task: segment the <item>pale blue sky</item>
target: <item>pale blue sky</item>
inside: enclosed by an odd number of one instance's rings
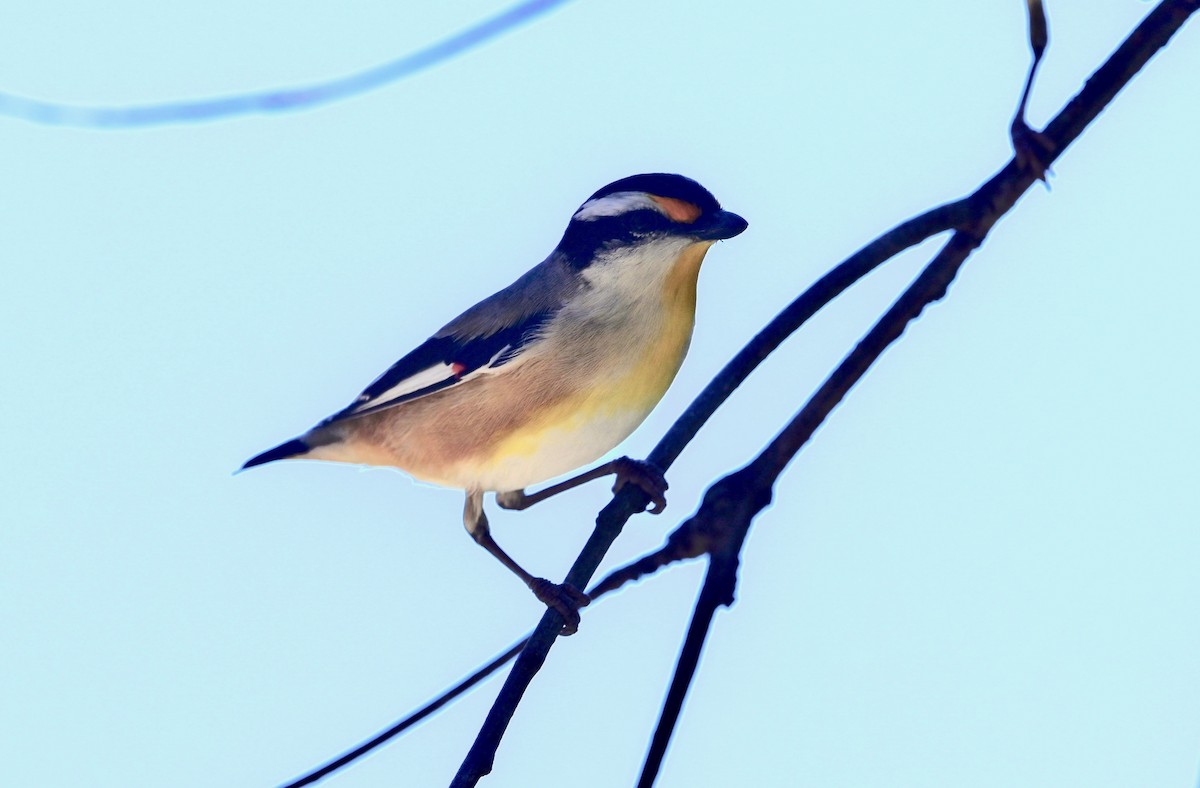
[[[1029,57],[1019,0],[854,4],[575,1],[527,28],[406,82],[320,111],[123,133],[46,128],[0,117],[3,395],[8,414],[0,502],[0,784],[19,786],[272,786],[292,778],[404,715],[523,634],[541,613],[527,591],[463,533],[460,494],[415,484],[397,473],[293,462],[231,477],[242,461],[341,407],[380,371],[467,305],[510,281],[550,251],[575,206],[600,185],[637,171],[672,170],[697,178],[751,223],[747,233],[712,250],[703,272],[694,348],[670,394],[621,451],[642,456],[727,358],[782,305],[849,252],[904,217],[967,192],[1007,160],[1006,130]],[[1200,750],[1200,489],[1197,483],[1197,244],[1200,27],[1193,21],[1057,164],[1052,190],[1034,189],[969,262],[951,292],[889,351],[789,470],[746,545],[737,606],[719,614],[660,786],[1194,786]],[[0,26],[0,90],[76,103],[139,103],[295,84],[360,70],[432,41],[504,7],[494,2],[289,4],[116,2],[14,4]],[[559,642],[512,724],[487,787],[633,784],[702,574],[697,563],[659,576],[586,611],[579,635]],[[929,245],[879,271],[782,348],[729,403],[673,467],[667,514],[633,519],[604,569],[656,547],[716,476],[745,462],[773,435],[931,253]],[[1049,0],[1052,44],[1033,98],[1031,121],[1044,124],[1152,5],[1122,0]],[[326,784],[336,787],[447,784],[500,685],[495,681]],[[584,541],[607,488],[597,485],[527,512],[493,515],[496,537],[533,571],[560,578]]]

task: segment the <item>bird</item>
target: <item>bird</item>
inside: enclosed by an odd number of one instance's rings
[[[463,312],[376,378],[355,400],[302,435],[250,458],[241,470],[284,459],[317,460],[397,468],[419,480],[466,491],[463,522],[470,535],[530,588],[539,601],[563,615],[563,635],[576,631],[587,596],[577,588],[530,575],[495,542],[483,506],[483,494],[493,492],[499,508],[520,510],[592,479],[615,474],[614,492],[629,482],[646,491],[650,513],[663,511],[667,484],[662,471],[646,462],[622,457],[532,494],[525,489],[588,465],[614,449],[639,426],[664,395],[681,366],[693,334],[700,266],[712,244],[741,234],[749,224],[740,215],[722,209],[715,197],[695,180],[676,174],[646,173],[618,179],[592,194],[573,214],[562,237],[548,257],[507,286]]]

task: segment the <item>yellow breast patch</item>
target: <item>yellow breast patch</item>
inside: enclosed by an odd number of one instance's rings
[[[497,444],[492,459],[526,457],[545,451],[568,436],[575,435],[579,441],[595,446],[587,452],[595,458],[612,449],[634,430],[661,399],[679,370],[689,345],[694,324],[699,268],[712,241],[689,245],[675,261],[663,281],[656,337],[622,375],[598,381],[596,385],[556,404]]]

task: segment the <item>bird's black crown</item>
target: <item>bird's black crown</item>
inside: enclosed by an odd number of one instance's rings
[[[715,197],[695,180],[677,174],[659,173],[649,173],[629,176],[611,183],[599,190],[589,197],[589,201],[620,192],[644,192],[663,197],[682,200],[694,204],[705,212],[719,210],[720,206]]]

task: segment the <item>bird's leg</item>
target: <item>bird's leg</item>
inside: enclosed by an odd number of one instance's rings
[[[588,482],[611,474],[616,476],[613,492],[620,490],[625,484],[630,483],[644,491],[650,499],[648,511],[652,514],[659,514],[665,509],[666,503],[665,495],[668,485],[661,470],[646,461],[634,460],[628,457],[622,457],[534,493],[527,493],[523,490],[500,492],[496,494],[497,504],[503,509],[522,510],[553,496]]]
[[[590,604],[590,597],[569,584],[555,584],[546,579],[532,576],[511,558],[492,538],[488,521],[483,509],[483,495],[481,491],[467,492],[464,510],[464,524],[474,540],[523,581],[539,601],[562,615],[565,621],[561,634],[570,635],[577,631],[580,620],[579,608]]]

